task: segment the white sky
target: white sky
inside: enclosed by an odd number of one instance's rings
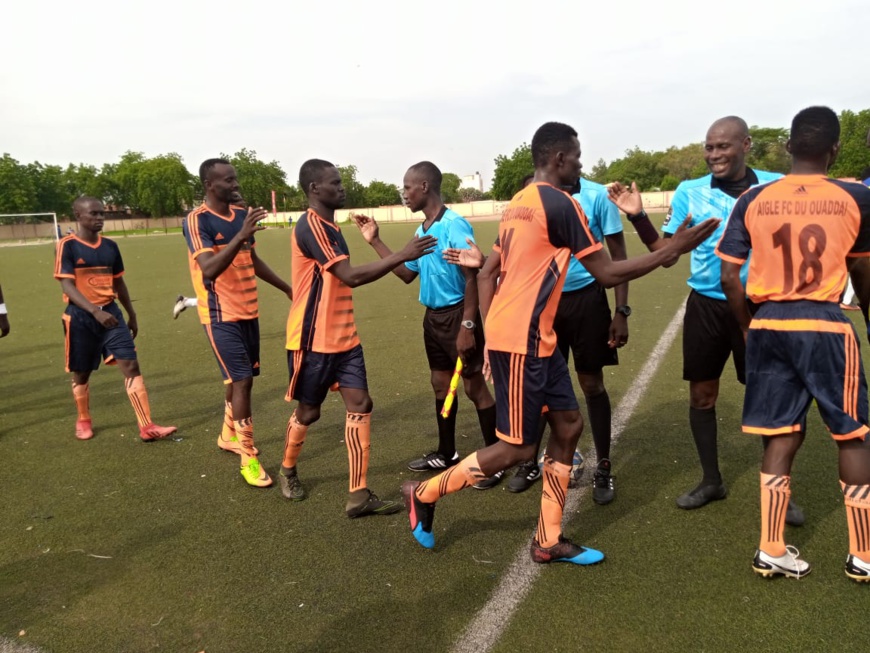
[[[480,171],[489,183],[496,154],[509,154],[547,120],[567,121],[579,131],[587,170],[601,157],[612,161],[628,148],[657,149],[702,140],[708,124],[722,115],[738,114],[750,124],[786,128],[795,112],[812,104],[826,104],[837,110],[870,108],[870,82],[866,78],[868,19],[866,0],[785,1],[779,0],[577,2],[541,0],[532,3],[389,0],[315,2],[260,0],[196,2],[189,0],[80,0],[73,2],[9,0],[0,43],[0,150],[23,162],[100,164],[115,161],[128,148],[150,156],[175,151],[194,173],[202,159],[248,147],[265,160],[277,159],[293,182],[303,161],[315,157],[358,166],[363,183],[375,178],[398,184],[407,166],[425,158],[458,175]]]

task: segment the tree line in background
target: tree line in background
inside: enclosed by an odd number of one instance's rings
[[[198,176],[190,173],[179,154],[173,153],[147,158],[143,153],[127,151],[117,163],[107,163],[99,167],[87,164],[47,165],[37,162],[22,164],[6,153],[0,160],[0,214],[55,213],[59,216],[71,216],[71,204],[77,196],[87,195],[99,198],[108,206],[137,215],[159,217],[182,215],[203,199],[202,186]],[[299,183],[288,183],[287,175],[277,161],[266,162],[259,159],[255,151],[243,149],[232,155],[220,154],[235,166],[244,199],[252,206],[272,207],[272,190],[276,191],[276,208],[280,211],[302,211],[308,206]],[[402,204],[399,187],[377,180],[365,185],[357,179],[358,169],[354,164],[338,166],[347,194],[347,207],[376,207]],[[445,173],[443,181],[443,194],[447,202],[472,201],[489,197],[476,189],[459,188],[461,180],[457,174]],[[9,217],[0,219],[0,224],[22,221]]]
[[[584,170],[583,176],[600,183],[635,181],[641,190],[673,191],[681,181],[707,175],[708,170],[703,158],[704,144],[699,142],[680,147],[673,146],[663,151],[644,151],[637,147],[627,150],[624,156],[609,163],[601,159],[589,169]],[[857,112],[844,110],[839,116],[841,127],[841,150],[837,161],[830,171],[832,177],[858,177],[870,163],[870,152],[865,144],[870,127],[870,108]],[[767,128],[754,126],[749,129],[753,144],[746,161],[750,167],[774,172],[787,173],[790,168],[790,158],[785,148],[790,130],[783,128]],[[492,190],[493,197],[498,200],[508,200],[519,190],[523,178],[534,171],[530,145],[525,142],[511,154],[496,156]]]
[[[182,215],[202,199],[202,187],[198,177],[189,172],[180,155],[173,153],[147,158],[143,153],[127,151],[117,163],[107,163],[99,167],[87,164],[47,165],[37,162],[22,164],[6,153],[0,159],[0,214],[21,213],[53,213],[69,217],[73,200],[82,194],[98,197],[108,205],[138,215],[160,217]],[[637,147],[627,150],[624,156],[608,163],[601,159],[584,173],[589,179],[603,183],[617,180],[625,182],[635,181],[642,190],[674,190],[681,181],[705,175],[707,171],[703,158],[703,143],[698,142],[661,151],[645,151]],[[243,149],[232,155],[221,154],[235,165],[243,195],[250,205],[272,208],[271,191],[276,190],[276,203],[278,211],[301,211],[308,205],[298,183],[289,183],[286,174],[277,161],[263,162],[253,150]],[[508,200],[520,189],[522,179],[534,171],[530,146],[524,143],[510,155],[497,155],[491,191],[485,193],[473,188],[460,188],[460,176],[444,172],[441,197],[448,203],[465,202],[489,199]],[[830,173],[837,177],[857,177],[870,162],[865,140],[870,129],[870,108],[857,112],[845,110],[841,114],[841,153]],[[376,179],[364,186],[358,179],[358,167],[346,164],[339,169],[347,195],[346,207],[353,208],[399,205],[401,201],[399,187]],[[788,129],[753,127],[749,128],[753,143],[747,161],[750,166],[775,172],[787,172],[791,161],[785,149]],[[0,224],[19,221],[11,218],[0,218]]]

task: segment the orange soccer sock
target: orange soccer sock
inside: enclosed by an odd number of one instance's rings
[[[367,473],[369,462],[371,443],[371,432],[370,427],[371,413],[354,413],[348,412],[346,417],[345,440],[348,452],[349,470],[349,492],[353,493],[359,490],[367,488]]]
[[[761,472],[760,477],[761,511],[761,527],[760,550],[771,556],[778,557],[786,554],[786,547],[784,539],[785,519],[790,496],[790,476],[768,474]]]
[[[236,436],[235,432],[231,402],[225,400],[225,409],[224,420],[221,433],[221,439],[225,442],[229,442]]]
[[[870,485],[848,485],[840,481],[843,492],[847,515],[849,534],[849,552],[866,563],[870,563]]]
[[[125,385],[127,394],[136,415],[137,421],[140,427],[143,428],[151,424],[151,418],[149,400],[142,376],[139,375],[135,377],[125,379]]]
[[[91,416],[89,410],[89,384],[76,384],[73,380],[72,389],[78,413],[78,420],[91,420]]]
[[[556,545],[559,541],[566,497],[570,478],[571,466],[556,461],[548,455],[544,455],[542,474],[543,480],[541,504],[536,539],[540,546],[546,548]]]
[[[298,421],[295,409],[288,421],[285,439],[284,454],[282,467],[289,469],[295,467],[307,434],[308,426],[303,425]]]
[[[458,491],[484,480],[486,476],[481,470],[476,451],[462,460],[455,466],[420,484],[416,491],[417,498],[423,503],[434,503],[439,499],[447,494]]]
[[[238,420],[234,420],[233,425],[239,444],[239,451],[241,458],[241,465],[245,466],[251,458],[255,458],[257,453],[254,447],[253,428],[253,423],[252,416]]]

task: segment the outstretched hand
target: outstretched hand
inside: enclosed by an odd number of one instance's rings
[[[408,261],[415,260],[423,256],[432,252],[437,246],[437,238],[430,236],[426,236],[420,237],[414,236],[403,249],[401,253],[404,261]]]
[[[467,237],[466,241],[470,249],[448,248],[443,251],[443,258],[452,264],[470,268],[482,268],[485,261],[484,255],[474,241]]]
[[[608,197],[617,207],[627,215],[635,215],[640,214],[643,210],[643,206],[641,194],[638,190],[635,182],[632,182],[629,189],[619,182],[614,182],[608,186]]]
[[[721,222],[720,218],[711,218],[707,219],[693,227],[688,226],[692,220],[692,216],[688,215],[678,229],[669,240],[667,238],[667,246],[673,253],[673,260],[669,262],[666,266],[671,265],[677,261],[681,255],[692,250],[712,235],[716,230]]]
[[[268,212],[262,207],[249,209],[243,223],[243,225],[239,233],[245,240],[249,239],[256,232],[266,229],[265,225],[260,225],[260,221],[268,216]]]
[[[365,241],[370,244],[379,237],[379,226],[374,218],[364,215],[352,213],[350,217],[359,229]]]

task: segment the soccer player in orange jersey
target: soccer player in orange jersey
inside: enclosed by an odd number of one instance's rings
[[[134,339],[138,332],[137,319],[124,278],[124,265],[116,242],[101,236],[105,210],[102,202],[96,198],[84,196],[74,202],[73,211],[77,224],[77,232],[58,241],[54,275],[60,282],[67,305],[63,318],[66,346],[66,371],[73,374],[72,388],[78,411],[75,436],[83,441],[93,437],[92,420],[89,409],[89,377],[103,358],[109,364],[117,364],[124,376],[126,391],[137,418],[141,440],[147,442],[166,438],[176,432],[176,427],[155,425],[152,421],[149,401],[138,363]],[[115,301],[116,297],[127,311],[127,322]]]
[[[263,208],[242,208],[237,176],[234,168],[226,159],[208,159],[200,165],[200,176],[206,195],[205,202],[187,216],[183,229],[189,251],[188,257],[192,281],[197,294],[199,317],[213,350],[226,386],[224,422],[218,441],[219,448],[240,455],[240,473],[250,486],[268,487],[273,481],[260,464],[254,443],[251,401],[253,377],[260,375],[259,348],[260,344],[257,277],[270,284],[292,299],[292,289],[257,255],[254,234],[265,228],[258,223],[268,215]]]
[[[515,195],[502,216],[494,252],[501,254],[500,284],[479,283],[479,297],[496,396],[498,442],[468,456],[456,466],[423,483],[408,481],[402,486],[414,538],[427,549],[434,546],[433,522],[435,502],[446,494],[457,491],[534,456],[539,435],[538,422],[545,405],[551,431],[543,465],[543,491],[537,531],[531,547],[532,561],[543,563],[560,561],[583,565],[598,563],[604,557],[601,552],[574,544],[562,536],[561,523],[574,453],[583,425],[566,362],[557,348],[553,323],[571,255],[576,256],[601,285],[611,287],[641,276],[663,265],[671,264],[709,235],[719,222],[713,219],[692,229],[681,228],[661,251],[624,261],[611,261],[590,232],[580,204],[560,188],[572,186],[581,175],[580,146],[575,129],[560,123],[546,123],[533,135],[531,150],[536,170],[534,182]],[[452,261],[479,266],[484,262],[478,249],[465,250],[449,249],[444,254]]]
[[[792,157],[791,172],[785,178],[747,190],[736,203],[716,252],[722,260],[721,280],[730,306],[746,338],[746,388],[743,412],[743,432],[763,436],[764,451],[761,467],[761,539],[751,567],[762,576],[782,575],[799,578],[809,573],[812,567],[784,542],[785,510],[789,500],[791,463],[803,441],[806,414],[813,400],[839,449],[839,474],[846,507],[850,543],[845,569],[847,576],[858,581],[870,581],[870,448],[867,389],[856,330],[837,305],[849,271],[866,317],[870,298],[870,190],[862,185],[827,178],[827,172],[838,156],[840,127],[836,114],[828,107],[810,107],[795,115],[786,147]],[[741,280],[741,267],[752,252],[746,284]],[[746,295],[760,308],[751,316],[745,301]]]
[[[327,161],[312,159],[302,164],[299,177],[300,185],[308,198],[309,208],[298,220],[291,236],[293,293],[296,299],[288,315],[286,344],[290,379],[286,399],[299,401],[288,422],[280,479],[283,495],[290,500],[304,500],[305,494],[297,469],[297,461],[309,427],[319,419],[321,406],[329,390],[337,386],[346,407],[345,439],[349,464],[349,494],[345,509],[348,517],[392,514],[401,509],[401,503],[381,500],[366,486],[371,443],[370,424],[373,405],[368,389],[365,363],[354,319],[352,288],[377,280],[397,266],[425,255],[434,248],[437,240],[429,236],[412,239],[401,251],[361,266],[351,267],[347,244],[335,219],[335,211],[345,205],[345,192],[338,169]]]

